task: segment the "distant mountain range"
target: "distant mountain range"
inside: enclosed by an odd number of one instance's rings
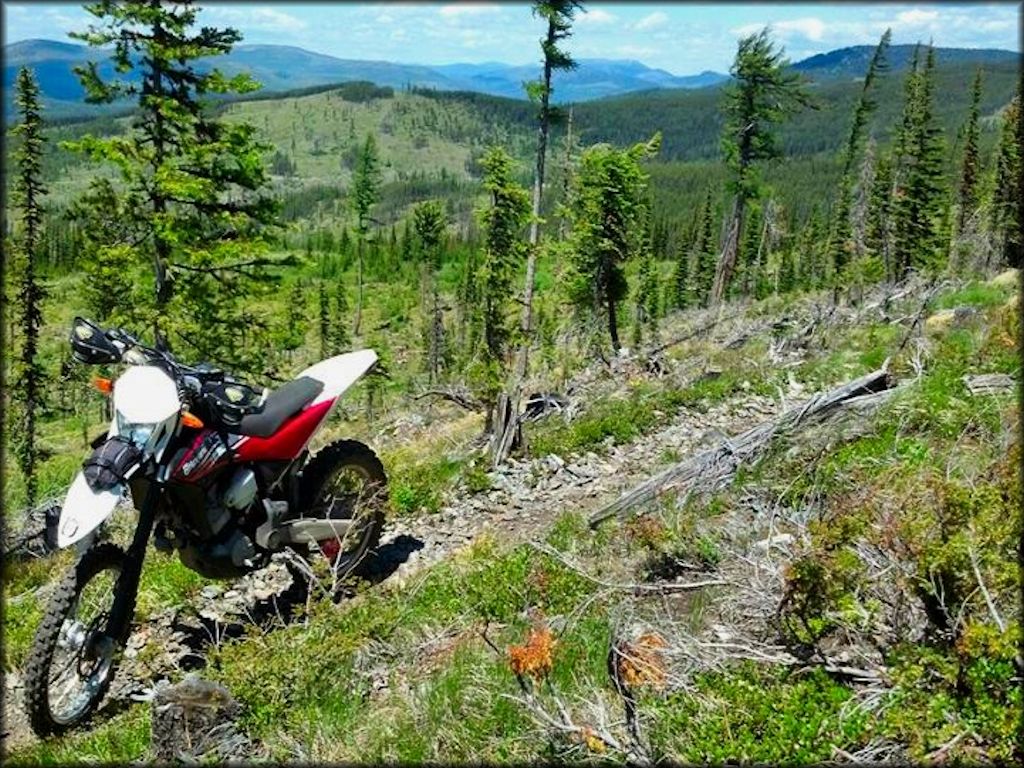
[[[538,77],[539,66],[520,66],[497,63],[474,64],[414,65],[390,62],[341,59],[291,46],[267,45],[238,45],[229,56],[219,58],[215,64],[228,75],[246,71],[262,84],[266,93],[351,81],[367,81],[397,88],[413,86],[445,90],[471,91],[513,98],[524,98],[523,82]],[[50,117],[88,116],[111,108],[83,104],[83,91],[72,68],[89,60],[100,60],[100,51],[82,45],[46,40],[24,40],[4,46],[5,116],[10,116],[13,105],[13,84],[18,69],[25,64],[33,68],[38,80]],[[691,89],[717,85],[729,78],[727,74],[711,71],[680,77],[633,60],[581,59],[576,70],[558,74],[554,93],[556,102],[578,102],[641,91],[668,89]],[[794,68],[814,79],[862,77],[874,47],[856,46],[814,56],[794,64]],[[937,49],[940,60],[986,63],[1016,59],[1020,54],[1003,50]],[[912,55],[913,46],[901,45],[891,48],[890,62],[895,70],[906,67]],[[108,77],[114,73],[111,61],[101,61],[100,73]]]
[[[816,79],[854,77],[863,77],[876,46],[849,46],[813,56],[795,63],[792,68]],[[936,58],[945,64],[969,64],[980,65],[1002,63],[1019,59],[1020,54],[1008,50],[990,49],[936,48]],[[893,45],[888,49],[886,59],[891,69],[899,71],[910,67],[916,45]]]

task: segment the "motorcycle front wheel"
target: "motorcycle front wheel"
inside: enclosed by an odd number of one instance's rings
[[[126,554],[118,547],[107,542],[90,548],[67,573],[51,599],[43,619],[34,637],[25,670],[25,707],[32,728],[39,737],[62,733],[86,720],[93,712],[107,692],[114,675],[118,652],[126,638],[110,636],[109,620],[120,577],[125,568]]]

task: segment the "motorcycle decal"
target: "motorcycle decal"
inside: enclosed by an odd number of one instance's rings
[[[204,477],[217,468],[228,453],[229,449],[218,433],[212,430],[203,430],[196,437],[172,475],[174,479],[194,482]]]
[[[276,433],[267,438],[251,437],[237,444],[235,460],[239,462],[272,461],[290,461],[301,453],[330,411],[335,401],[331,400],[313,404],[286,421]]]

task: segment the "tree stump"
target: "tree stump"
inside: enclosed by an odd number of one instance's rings
[[[151,742],[155,760],[163,762],[193,762],[204,759],[241,760],[252,756],[248,739],[237,730],[235,722],[241,710],[241,706],[222,685],[189,675],[179,683],[159,688],[154,695],[152,706]]]

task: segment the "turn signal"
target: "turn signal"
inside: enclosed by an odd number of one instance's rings
[[[183,413],[181,418],[182,424],[186,427],[198,429],[202,428],[204,425],[203,421],[198,417],[187,411]]]
[[[92,380],[94,388],[104,394],[108,395],[112,393],[113,389],[113,381],[108,378],[97,377]]]

